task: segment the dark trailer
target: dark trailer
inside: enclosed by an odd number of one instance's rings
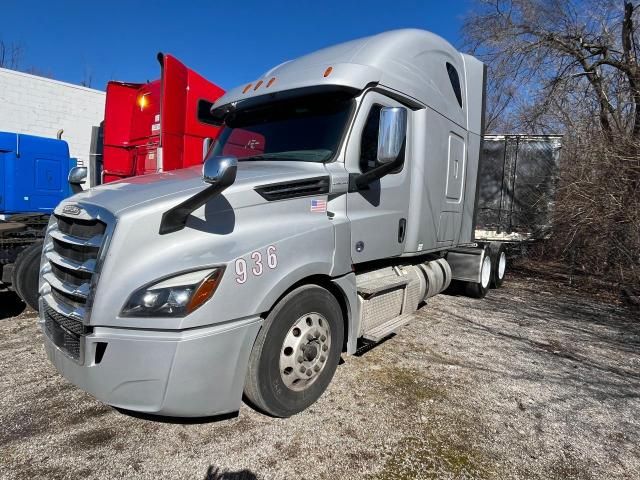
[[[523,135],[485,135],[479,170],[479,187],[476,226],[476,239],[514,241],[543,238],[548,235],[551,227],[559,170],[559,163],[562,135]]]

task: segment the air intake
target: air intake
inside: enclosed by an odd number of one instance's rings
[[[329,193],[329,176],[322,176],[309,179],[297,180],[266,185],[255,188],[255,191],[268,201],[282,200],[301,197],[325,194]]]

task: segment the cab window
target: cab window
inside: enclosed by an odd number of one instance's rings
[[[446,67],[451,84],[453,90],[457,101],[461,109],[463,106],[462,94],[460,80],[458,73],[455,67],[450,63],[446,61]]]

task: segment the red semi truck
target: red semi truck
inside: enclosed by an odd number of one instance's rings
[[[202,163],[204,153],[218,134],[219,127],[198,121],[198,110],[208,111],[215,100],[224,94],[224,90],[187,67],[171,55],[158,53],[161,72],[160,79],[145,83],[135,83],[116,81],[108,81],[102,139],[96,142],[90,166],[89,186],[120,180],[139,175],[179,169]],[[32,242],[27,242],[21,237],[23,248],[15,261],[12,288],[34,309],[38,309],[38,276],[44,229],[40,227],[31,234]]]
[[[218,133],[218,127],[200,122],[197,114],[199,109],[209,109],[214,101],[222,95],[224,91],[181,63],[173,56],[160,53],[158,57],[161,68],[161,79],[146,83],[133,83],[113,81],[108,82],[105,111],[102,176],[103,183],[139,175],[183,168],[201,163],[204,151]]]

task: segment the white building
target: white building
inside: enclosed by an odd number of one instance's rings
[[[105,92],[42,77],[6,69],[0,67],[0,131],[13,132],[55,138],[60,128],[64,131],[62,137],[68,143],[71,156],[77,158],[79,164],[89,165],[91,147],[92,127],[97,126],[104,120]]]

